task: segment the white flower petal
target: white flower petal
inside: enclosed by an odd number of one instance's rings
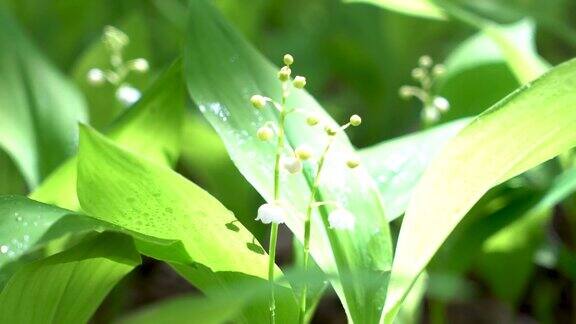
[[[124,104],[124,105],[129,106],[138,101],[141,96],[141,94],[139,90],[129,85],[121,85],[116,92],[116,96],[118,100]]]
[[[97,68],[93,68],[88,71],[87,76],[88,81],[90,84],[97,85],[102,84],[105,80],[105,76],[103,71]]]
[[[258,220],[265,224],[275,223],[276,224],[280,224],[285,222],[287,212],[282,206],[276,203],[266,203],[259,207],[256,219],[254,220]]]
[[[300,172],[302,169],[302,163],[298,158],[294,157],[287,157],[289,158],[284,158],[282,162],[283,166],[289,173],[294,174]]]
[[[435,97],[433,101],[433,104],[439,111],[444,112],[448,111],[450,107],[450,105],[447,99],[443,97]]]

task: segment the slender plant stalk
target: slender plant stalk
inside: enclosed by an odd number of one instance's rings
[[[303,263],[304,273],[306,274],[308,270],[310,244],[311,224],[311,216],[316,198],[315,198],[319,185],[320,176],[326,156],[335,138],[331,136],[319,160],[317,169],[309,201],[307,206],[304,233],[304,250]],[[299,303],[299,324],[305,324],[306,312],[307,294],[308,286],[307,282],[305,279]]]
[[[284,124],[286,117],[286,92],[285,85],[283,82],[282,95],[282,99],[280,111],[280,115],[278,129],[278,137],[274,168],[274,201],[278,201],[280,198],[280,188],[279,184],[280,178],[280,161],[284,146],[284,139],[285,133],[284,128]],[[275,299],[275,291],[274,274],[276,250],[278,233],[278,223],[272,223],[270,231],[269,250],[268,277],[270,288],[269,309],[270,307],[270,323],[275,324],[275,310],[276,306]]]

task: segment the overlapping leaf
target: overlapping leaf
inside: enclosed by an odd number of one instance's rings
[[[413,190],[428,165],[434,156],[450,138],[454,136],[469,123],[471,119],[462,119],[435,128],[388,141],[360,150],[359,152],[366,167],[377,183],[386,209],[386,215],[389,220],[393,220],[403,214],[407,206]]]
[[[119,234],[106,233],[89,239],[68,250],[29,264],[20,269],[10,280],[0,295],[0,322],[5,323],[80,323],[87,322],[107,293],[128,273],[140,262],[140,258],[134,247],[132,240],[126,236]]]
[[[234,215],[209,194],[165,166],[141,159],[117,146],[94,131],[84,127],[82,131],[78,167],[78,194],[83,210],[94,217],[133,232],[160,239],[181,242],[191,261],[172,263],[174,267],[197,287],[209,294],[241,282],[266,284],[268,257],[253,235],[238,223]],[[278,321],[289,322],[295,320],[296,303],[292,291],[285,287],[278,287]],[[265,299],[263,303],[250,303],[244,313],[244,322],[259,322],[269,318]]]

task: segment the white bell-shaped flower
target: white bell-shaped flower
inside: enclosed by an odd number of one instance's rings
[[[123,84],[117,89],[116,94],[117,99],[122,103],[127,106],[131,105],[140,99],[141,95],[140,91],[137,89],[129,85],[125,84]]]
[[[435,97],[433,101],[433,105],[441,112],[445,112],[449,110],[450,106],[449,102],[446,98],[439,96],[437,97]]]
[[[343,208],[337,208],[330,213],[328,217],[329,225],[330,223],[330,228],[338,230],[350,230],[354,228],[355,222],[355,218],[353,214],[347,210]]]
[[[284,169],[286,169],[289,173],[294,174],[300,172],[302,169],[302,164],[301,160],[296,157],[285,157],[282,162]]]
[[[267,203],[260,206],[258,210],[256,220],[260,221],[265,224],[273,223],[278,224],[284,223],[287,215],[287,211],[280,204],[276,203]]]
[[[105,81],[105,73],[100,69],[96,68],[93,68],[88,71],[87,75],[87,79],[90,84],[95,85],[99,85],[104,83]]]

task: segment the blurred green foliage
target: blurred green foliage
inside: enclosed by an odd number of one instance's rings
[[[517,87],[519,83],[500,52],[476,29],[458,20],[427,19],[383,9],[368,3],[347,3],[337,0],[214,0],[215,5],[266,57],[277,63],[286,51],[298,59],[298,70],[306,75],[310,91],[336,120],[343,121],[353,112],[364,116],[363,126],[350,132],[351,140],[361,149],[420,129],[420,107],[416,101],[404,101],[397,96],[400,86],[413,83],[410,74],[421,54],[429,54],[437,62],[444,62],[448,70],[434,90],[449,99],[452,107],[441,122],[477,115]],[[451,302],[492,298],[546,323],[564,319],[563,315],[554,315],[559,310],[574,309],[561,303],[562,297],[574,302],[576,229],[574,196],[537,214],[533,210],[553,185],[553,178],[560,173],[556,164],[549,164],[494,189],[477,204],[432,262],[427,293],[432,305],[443,307]],[[142,90],[148,89],[160,73],[181,56],[186,31],[187,5],[186,0],[107,0],[95,1],[73,0],[0,0],[1,17],[11,15],[30,41],[34,59],[54,65],[55,78],[68,77],[76,86],[70,91],[84,95],[90,122],[97,129],[106,131],[126,110],[115,101],[112,87],[95,88],[88,85],[84,76],[91,67],[106,67],[106,53],[100,42],[103,26],[112,24],[124,30],[132,41],[126,52],[128,58],[144,57],[150,61],[151,73],[129,80]],[[243,220],[250,220],[261,199],[233,165],[220,139],[188,99],[183,124],[182,154],[176,169],[213,195]],[[520,26],[518,35],[533,36],[538,53],[553,66],[572,57],[576,52],[576,2],[572,0],[453,0],[448,2],[462,7],[479,16],[502,24]],[[31,175],[22,170],[18,157],[0,150],[0,193],[29,193],[62,162],[73,154],[75,142],[63,144],[63,152],[46,152],[48,146],[62,144],[56,140],[37,148],[27,145],[26,149],[35,154],[50,156]],[[0,57],[10,52],[19,36],[12,36],[3,29],[0,36]],[[262,225],[244,221],[246,227],[261,241],[264,237]],[[503,261],[513,261],[519,275],[501,268]],[[82,115],[84,108],[79,104],[75,107]],[[64,109],[54,103],[49,109]],[[404,209],[400,208],[393,215],[399,216]],[[13,66],[7,58],[4,67]],[[399,220],[391,225],[398,228]]]

